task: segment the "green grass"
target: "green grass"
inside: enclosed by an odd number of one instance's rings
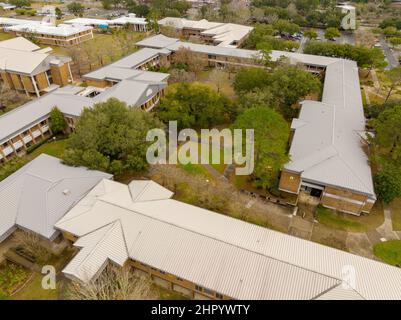
[[[184,165],[182,164],[179,165],[187,172],[191,174],[198,175],[203,175],[209,178],[211,177],[209,173],[206,168],[203,165],[199,164],[195,164],[189,163]]]
[[[58,290],[57,288],[53,290],[51,289],[47,290],[43,289],[41,284],[43,276],[39,273],[35,273],[32,278],[23,289],[13,296],[12,299],[17,300],[57,300],[58,296]]]
[[[337,212],[327,208],[320,206],[317,208],[315,218],[322,224],[327,226],[331,228],[354,232],[361,232],[375,229],[383,223],[384,219],[383,209],[381,203],[378,201],[373,208],[369,214],[365,216],[354,216],[349,214]]]
[[[11,263],[4,263],[0,268],[0,297],[6,298],[10,295],[24,283],[30,275],[30,271],[18,265]]]
[[[48,155],[60,158],[63,156],[64,151],[65,151],[68,139],[61,139],[59,140],[52,141],[54,140],[52,140],[42,145],[33,151],[30,155],[34,158],[38,156],[43,153],[48,154]]]
[[[2,41],[10,39],[15,37],[14,35],[10,33],[0,32],[0,41]]]
[[[374,254],[383,261],[389,264],[401,266],[401,240],[391,240],[389,241],[388,241],[376,244],[373,248]]]
[[[401,231],[401,198],[397,198],[389,206],[391,211],[392,217],[392,219],[393,229],[397,231]]]

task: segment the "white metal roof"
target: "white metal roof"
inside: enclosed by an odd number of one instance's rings
[[[136,45],[144,47],[155,48],[159,49],[168,47],[168,46],[173,44],[179,41],[179,39],[169,37],[165,36],[162,34],[158,34],[154,36],[148,37],[137,42]]]
[[[341,187],[363,193],[375,198],[374,190],[369,160],[362,147],[362,140],[360,135],[365,129],[365,121],[359,84],[358,68],[354,61],[339,59],[327,66],[323,93],[322,102],[310,101],[303,101],[299,118],[292,123],[295,131],[290,150],[291,161],[284,167],[289,170],[301,173],[303,179],[322,184]]]
[[[23,37],[16,37],[10,39],[1,41],[0,44],[0,48],[4,48],[16,50],[27,51],[31,51],[30,52],[38,50],[40,47],[28,40]]]
[[[111,175],[97,171],[91,171],[84,168],[64,166],[59,159],[43,154],[33,160],[13,174],[0,182],[0,239],[9,230],[16,225],[32,231],[42,236],[50,239],[55,233],[54,225],[67,211],[102,179],[111,179]]]
[[[167,85],[165,82],[156,82],[137,80],[125,79],[112,87],[104,89],[100,94],[92,98],[80,95],[78,94],[85,89],[84,87],[70,86],[63,87],[42,96],[0,116],[0,143],[6,141],[43,120],[47,118],[52,108],[57,106],[62,113],[72,116],[79,116],[85,107],[92,107],[95,103],[104,102],[108,99],[114,97],[124,102],[129,106],[138,106],[150,98],[152,94],[155,94]]]
[[[85,78],[95,79],[104,80],[102,79],[116,80],[120,81],[126,79],[154,82],[161,82],[166,81],[169,76],[170,75],[165,73],[151,72],[135,69],[144,63],[166,52],[162,49],[143,48],[117,61],[84,75]]]
[[[211,290],[239,299],[329,299],[333,298],[394,299],[401,299],[401,270],[392,266],[264,228],[171,199],[171,192],[152,182],[135,181],[128,186],[117,182],[103,180],[56,224],[57,228],[71,233],[79,237],[76,245],[82,248],[76,259],[73,259],[64,271],[76,278],[87,282],[102,269],[109,259],[120,265],[124,264],[128,257],[195,283]],[[349,290],[344,289],[344,285],[349,284],[346,271],[354,267],[355,287]]]
[[[8,31],[19,32],[24,32],[42,34],[67,37],[73,35],[92,29],[90,26],[76,25],[60,24],[56,26],[52,24],[48,23],[28,20],[12,21],[15,20],[20,20],[8,18],[8,20],[0,20],[0,24],[5,23],[3,24],[10,25],[4,28]]]
[[[209,22],[208,20],[204,19],[198,21],[185,19],[185,18],[167,17],[157,21],[160,25],[173,27],[177,29],[189,29],[200,30],[202,35],[209,36],[213,38],[217,42],[219,46],[226,47],[235,47],[238,45],[234,42],[238,42],[248,35],[253,29],[253,27],[231,23]]]
[[[142,25],[146,25],[147,23],[146,18],[142,18],[138,17],[131,13],[126,16],[118,17],[120,18],[110,19],[106,19],[86,18],[80,17],[64,21],[65,24],[78,25],[92,26],[109,25],[118,25],[133,24],[138,25],[138,24]]]

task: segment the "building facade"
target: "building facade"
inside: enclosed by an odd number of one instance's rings
[[[0,30],[14,34],[16,36],[21,36],[34,39],[43,44],[66,47],[76,45],[93,38],[93,28],[89,26],[60,24],[56,25],[52,23],[46,22],[8,18],[0,18]]]
[[[8,88],[30,95],[40,96],[57,88],[71,83],[73,79],[70,67],[71,58],[64,56],[56,56],[51,53],[51,48],[46,48],[42,49],[31,42],[21,37],[0,42],[0,59],[1,57],[0,70],[1,79]]]

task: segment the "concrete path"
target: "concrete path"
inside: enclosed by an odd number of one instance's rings
[[[380,38],[380,43],[385,55],[388,65],[386,68],[386,70],[390,70],[398,66],[399,64],[397,60],[394,56],[384,37],[382,35]]]
[[[384,220],[383,224],[376,229],[376,230],[381,236],[387,240],[400,240],[398,233],[393,230],[391,212],[388,208],[384,209]]]
[[[393,230],[391,212],[387,207],[384,211],[384,220],[383,224],[378,227],[374,230],[369,230],[371,231],[356,233],[358,232],[349,232],[347,237],[346,244],[350,252],[373,259],[377,259],[373,253],[373,246],[378,243],[388,240],[401,240],[401,232]]]

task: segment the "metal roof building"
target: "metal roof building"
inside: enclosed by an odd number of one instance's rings
[[[167,27],[169,26],[179,30],[197,30],[201,36],[210,37],[218,46],[235,48],[253,29],[253,27],[238,24],[230,23],[211,22],[205,19],[197,21],[183,18],[170,17],[166,17],[158,21],[158,24]]]
[[[54,228],[54,224],[77,202],[83,197],[96,185],[103,179],[111,179],[111,175],[97,171],[92,171],[85,168],[71,167],[62,164],[59,159],[43,154],[42,154],[8,177],[0,182],[0,241],[4,240],[17,227],[32,231],[50,240],[54,238],[58,233]]]
[[[72,61],[69,57],[63,56],[56,56],[51,54],[52,49],[48,48],[42,49],[30,41],[22,37],[18,37],[13,39],[5,40],[0,42],[0,70],[15,73],[30,75],[35,75],[50,69],[50,64],[57,60],[57,63],[63,62],[64,63]]]
[[[15,109],[0,116],[0,144],[8,140],[45,119],[48,118],[50,112],[53,107],[57,106],[62,113],[68,116],[78,117],[85,107],[92,107],[95,103],[104,102],[113,97],[125,102],[129,106],[139,106],[145,101],[168,85],[163,82],[150,82],[125,79],[110,88],[101,89],[103,88],[88,87],[68,86],[60,88],[37,99],[29,102]],[[93,92],[97,92],[94,97],[90,96]]]
[[[322,101],[302,101],[302,109],[298,119],[293,119],[291,128],[295,131],[289,152],[291,159],[284,169],[299,174],[302,180],[299,186],[303,183],[312,184],[319,187],[330,186],[357,193],[367,197],[359,208],[351,210],[347,208],[341,210],[347,212],[357,214],[372,206],[376,198],[374,190],[370,165],[368,157],[363,148],[363,141],[361,137],[365,130],[365,120],[359,83],[358,67],[355,61],[337,58],[273,50],[271,54],[271,60],[276,61],[285,56],[290,64],[299,64],[325,71],[325,77]],[[260,57],[260,51],[196,44],[182,41],[162,35],[157,35],[138,42],[139,46],[170,50],[174,52],[183,47],[190,49],[194,52],[213,56],[232,57],[248,59],[254,59]],[[349,199],[347,201],[359,206],[359,200]],[[326,194],[333,199],[339,195]]]
[[[251,224],[171,199],[172,192],[151,181],[134,181],[127,185],[104,179],[62,218],[55,227],[79,237],[75,244],[81,250],[62,272],[85,282],[96,277],[109,261],[121,266],[130,258],[208,289],[236,299],[401,299],[401,270],[391,266]],[[347,278],[347,271],[351,269],[356,279]]]
[[[339,59],[335,62],[327,65],[323,93],[322,102],[310,101],[303,101],[299,118],[293,120],[292,127],[295,131],[290,150],[291,161],[284,167],[290,171],[301,172],[302,179],[312,182],[322,183],[326,185],[336,186],[366,194],[373,200],[375,196],[369,160],[363,149],[360,134],[365,131],[365,121],[359,84],[358,67],[354,61]]]

